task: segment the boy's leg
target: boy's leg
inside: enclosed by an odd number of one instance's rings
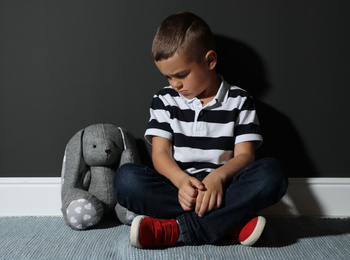
[[[263,209],[278,202],[282,198],[286,191],[287,185],[287,180],[283,173],[279,164],[275,159],[267,158],[255,162],[240,172],[235,175],[225,194],[224,203],[221,208],[213,211],[205,215],[201,218],[194,212],[189,212],[178,217],[177,221],[179,224],[183,239],[186,244],[192,244],[213,243],[222,238],[231,230],[242,223],[246,219],[253,216]]]
[[[236,175],[227,189],[225,194],[224,205],[219,209],[213,211],[200,218],[193,212],[184,212],[178,202],[177,195],[177,190],[173,185],[169,184],[165,178],[152,170],[141,166],[130,165],[122,168],[122,174],[117,173],[115,183],[117,198],[119,203],[138,214],[142,214],[158,218],[176,218],[180,228],[183,241],[187,244],[192,244],[213,243],[226,235],[231,230],[259,211],[279,201],[286,192],[287,185],[287,181],[281,169],[279,163],[275,160],[270,158],[258,161],[249,166]]]
[[[157,218],[175,218],[184,213],[184,211],[178,201],[178,191],[176,187],[172,185],[170,181],[152,169],[141,165],[133,164],[123,164],[117,171],[114,180],[114,190],[117,201],[121,206],[138,215],[145,215]]]

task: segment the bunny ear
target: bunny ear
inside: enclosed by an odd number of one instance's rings
[[[70,140],[66,146],[63,165],[62,170],[62,197],[64,196],[64,192],[71,188],[82,188],[82,180],[86,171],[87,166],[83,158],[82,149],[82,141],[84,130],[81,130],[75,134]]]

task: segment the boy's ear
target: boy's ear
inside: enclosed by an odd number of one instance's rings
[[[209,69],[211,70],[215,69],[217,62],[217,53],[213,50],[209,50],[206,54],[206,56],[205,56]]]

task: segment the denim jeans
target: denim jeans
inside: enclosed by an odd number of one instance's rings
[[[169,180],[152,169],[144,166],[133,164],[126,164],[122,166],[117,170],[114,181],[114,189],[118,203],[129,210],[135,213],[150,216],[155,218],[176,219],[179,225],[183,240],[185,244],[202,244],[207,243],[212,244],[222,238],[232,229],[240,224],[246,219],[254,215],[263,209],[278,202],[282,198],[286,191],[288,184],[287,180],[277,160],[270,158],[266,158],[255,162],[235,175],[230,183],[225,190],[223,202],[221,207],[206,214],[201,218],[193,211],[184,211],[178,201],[178,190]],[[202,181],[208,173],[200,173],[193,176]]]

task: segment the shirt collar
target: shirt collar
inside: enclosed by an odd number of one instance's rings
[[[219,75],[220,81],[221,79],[221,84],[217,93],[215,97],[213,99],[217,101],[215,102],[224,103],[227,101],[230,87],[228,83],[224,80],[223,76]]]
[[[230,86],[224,79],[222,75],[218,75],[218,76],[221,81],[221,83],[217,93],[213,100],[208,103],[207,106],[211,106],[215,104],[221,103],[225,103],[227,101],[229,92]],[[179,94],[188,104],[193,103],[196,99],[197,101],[197,97],[191,98],[193,99],[188,99]]]

